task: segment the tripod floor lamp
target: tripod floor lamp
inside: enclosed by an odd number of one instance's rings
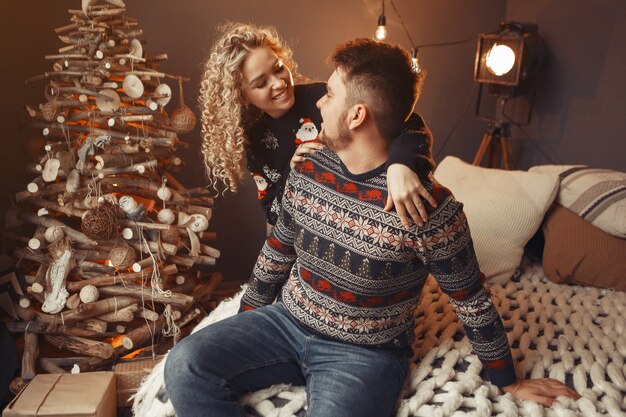
[[[487,155],[487,166],[508,169],[513,168],[510,134],[511,125],[529,124],[532,113],[532,104],[534,100],[534,89],[526,122],[514,122],[507,117],[504,110],[508,100],[526,94],[531,90],[536,76],[543,66],[546,54],[545,44],[538,34],[538,25],[513,22],[503,22],[495,33],[479,34],[474,73],[474,80],[480,84],[475,113],[482,119],[488,122],[488,130],[483,136],[473,161],[473,165],[481,165]],[[496,108],[495,117],[484,117],[480,113],[484,85],[487,86],[489,96],[496,97]]]

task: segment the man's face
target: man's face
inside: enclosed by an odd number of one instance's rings
[[[349,108],[346,105],[347,92],[344,80],[344,72],[339,68],[332,73],[328,80],[327,85],[327,94],[320,98],[316,104],[320,111],[323,122],[321,126],[321,131],[318,136],[319,141],[327,146],[332,150],[336,152],[344,148],[349,144],[351,139],[347,121]]]

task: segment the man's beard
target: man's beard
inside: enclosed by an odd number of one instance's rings
[[[337,137],[332,138],[326,135],[326,130],[323,126],[321,131],[318,136],[318,140],[323,144],[333,151],[337,152],[346,148],[351,141],[351,137],[349,129],[347,125],[346,119],[347,115],[347,109],[341,115],[339,119],[338,132]]]

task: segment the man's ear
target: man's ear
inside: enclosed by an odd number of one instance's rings
[[[361,103],[353,105],[351,110],[349,113],[348,127],[351,129],[355,129],[363,125],[369,116],[369,111],[365,105]]]

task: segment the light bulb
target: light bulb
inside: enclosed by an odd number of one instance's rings
[[[421,71],[421,70],[418,59],[418,49],[416,48],[412,49],[411,53],[412,67],[413,72],[418,73],[422,72]]]
[[[514,66],[516,57],[514,51],[508,46],[495,43],[486,56],[486,66],[491,73],[497,76],[501,76],[507,74]]]
[[[387,34],[386,23],[386,19],[384,15],[380,15],[378,21],[378,25],[375,34],[375,39],[379,41],[382,41],[386,39]]]

